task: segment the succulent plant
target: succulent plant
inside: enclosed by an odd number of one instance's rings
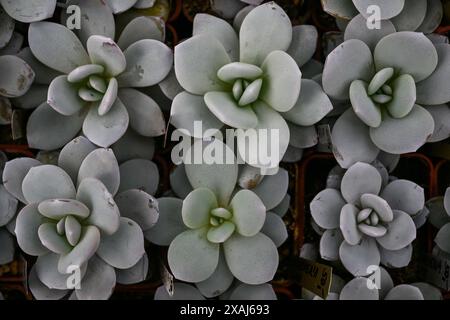
[[[153,7],[156,1],[157,0],[105,0],[105,1],[110,7],[114,13],[115,14],[121,13],[128,10],[132,8],[139,9],[147,9]]]
[[[250,285],[241,283],[237,283],[226,292],[219,297],[220,300],[276,300],[277,298],[272,286],[270,284]],[[197,288],[188,284],[175,281],[172,295],[169,294],[164,286],[161,286],[156,290],[154,298],[156,300],[204,300],[205,298]]]
[[[189,180],[191,188],[177,188],[187,194],[183,200],[172,198],[159,198],[160,218],[155,227],[145,233],[146,238],[157,245],[168,246],[168,263],[174,277],[181,281],[194,283],[205,297],[214,297],[220,295],[228,289],[235,278],[244,283],[255,285],[271,281],[278,267],[278,257],[277,246],[281,245],[287,238],[286,228],[279,214],[265,211],[278,207],[285,197],[287,188],[287,171],[280,170],[276,175],[267,177],[253,190],[236,188],[238,177],[238,166],[235,162],[231,164],[186,164],[177,174],[177,178],[172,177],[171,182]],[[217,139],[206,146],[223,148],[225,157],[233,156],[232,150]],[[194,149],[204,142],[199,140],[191,147]],[[278,185],[268,183],[278,181]]]
[[[285,153],[289,144],[302,144],[302,127],[306,131],[325,116],[332,108],[331,102],[316,82],[308,79],[301,80],[301,73],[299,66],[309,61],[314,51],[311,44],[307,45],[304,51],[299,46],[315,32],[299,28],[293,29],[286,13],[275,3],[271,2],[256,7],[248,13],[237,28],[239,36],[228,23],[218,18],[205,14],[197,14],[194,20],[193,36],[175,47],[175,73],[178,81],[185,91],[180,93],[174,98],[171,110],[171,124],[180,129],[184,129],[191,135],[204,135],[193,133],[194,121],[201,121],[204,130],[209,129],[206,135],[211,135],[226,125],[237,129],[236,136],[245,135],[249,129],[260,129],[279,130],[279,156],[273,154],[271,157],[279,162]],[[254,154],[258,138],[246,144],[246,139],[238,139],[237,148],[243,160],[249,163],[249,154]],[[299,127],[298,131],[290,132],[289,122]],[[253,161],[252,165],[263,168],[264,164]],[[301,96],[299,90],[303,88]],[[251,151],[245,153],[246,148]]]
[[[439,197],[433,198],[428,201],[426,205],[430,211],[430,216],[429,220],[431,224],[439,230],[434,239],[436,246],[434,249],[434,254],[442,256],[446,259],[450,259],[450,193],[450,188],[447,188],[444,197]]]
[[[141,187],[139,179],[128,175],[132,168],[119,166],[111,149],[98,148],[85,138],[79,136],[63,148],[58,159],[58,165],[44,165],[32,158],[18,158],[8,162],[3,173],[3,180],[6,189],[26,206],[17,215],[15,231],[20,248],[29,255],[37,256],[37,260],[29,275],[30,290],[37,299],[60,299],[66,296],[71,289],[75,289],[73,298],[82,299],[108,299],[117,282],[126,284],[139,282],[145,279],[148,266],[148,259],[144,249],[144,239],[143,232],[153,227],[158,218],[158,208],[156,200]],[[74,286],[78,282],[68,282],[74,274],[74,270],[78,270],[80,278],[79,287]]]
[[[13,30],[14,28],[14,20],[25,23],[29,23],[44,20],[48,18],[52,17],[56,7],[57,0],[36,0],[32,1],[24,0],[0,0],[0,12],[5,12],[8,16],[2,16],[1,22],[7,25],[13,24]]]
[[[352,20],[350,24],[356,20],[365,20],[371,17],[375,12],[369,7],[374,5],[379,7],[381,24],[389,24],[398,31],[415,31],[427,33],[431,33],[440,25],[443,15],[443,8],[440,0],[416,0],[412,1],[406,0],[321,0],[322,4],[324,10],[337,18],[339,24],[345,24]]]
[[[264,0],[210,0],[211,9],[220,16],[225,19],[231,19],[235,18],[238,13],[245,8],[253,8],[256,6],[261,4]]]
[[[49,22],[38,22],[30,25],[28,38],[30,47],[23,50],[18,55],[31,64],[34,70],[38,70],[39,77],[36,81],[39,86],[32,87],[29,94],[18,101],[19,107],[29,109],[41,104],[32,114],[27,125],[27,134],[29,145],[42,150],[53,150],[61,147],[74,138],[83,127],[83,133],[93,142],[102,147],[108,147],[119,139],[125,132],[129,126],[138,133],[145,136],[158,136],[165,133],[165,123],[163,115],[157,103],[147,95],[135,89],[157,84],[167,76],[172,66],[172,51],[160,41],[164,36],[164,24],[160,18],[139,17],[131,21],[125,28],[118,39],[117,44],[113,41],[115,32],[114,18],[108,6],[99,0],[77,2],[82,8],[83,15],[82,28],[77,31],[80,41],[72,31],[61,25]],[[57,40],[50,45],[45,41],[50,35]],[[47,91],[46,84],[50,84]],[[86,45],[87,51],[82,44]]]
[[[347,168],[356,162],[361,161],[371,163],[381,150],[393,154],[401,154],[415,151],[428,141],[440,141],[450,136],[450,131],[434,124],[450,121],[447,103],[450,99],[448,87],[450,44],[434,44],[421,33],[409,32],[388,32],[388,35],[371,33],[360,34],[360,39],[349,39],[339,46],[327,57],[323,73],[322,82],[325,92],[333,99],[350,102],[352,108],[344,112],[335,123],[332,133],[333,151],[337,160],[342,167]],[[373,55],[369,46],[374,47]]]
[[[328,188],[317,194],[310,204],[310,208],[313,219],[317,225],[325,230],[320,241],[320,254],[323,259],[331,261],[340,260],[345,268],[355,276],[365,276],[369,274],[369,266],[377,266],[381,263],[386,266],[393,268],[400,268],[408,265],[410,261],[412,252],[412,242],[416,237],[416,226],[412,217],[423,212],[424,204],[424,189],[411,181],[398,179],[391,182],[384,186],[382,176],[376,168],[368,164],[359,162],[350,167],[345,173],[340,184],[340,190]]]

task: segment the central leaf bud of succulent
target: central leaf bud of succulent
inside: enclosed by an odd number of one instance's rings
[[[232,235],[235,230],[236,226],[231,220],[233,216],[231,212],[227,209],[220,207],[210,210],[210,218],[209,222],[210,224],[210,228],[207,233],[207,238],[210,242],[217,243],[223,243]]]
[[[360,211],[356,215],[356,221],[358,230],[362,233],[370,237],[376,238],[384,236],[387,232],[387,224],[393,220],[393,212],[392,210],[385,200],[378,196],[373,194],[363,194],[360,199],[360,203],[357,207]]]
[[[219,79],[231,85],[232,89],[232,94],[237,103],[241,107],[248,106],[255,102],[259,97],[263,83],[262,77],[263,73],[262,69],[254,65],[240,62],[234,62],[226,65],[219,69],[217,75]]]
[[[408,115],[414,107],[416,100],[416,85],[413,77],[408,74],[404,74],[397,76],[393,68],[383,68],[376,73],[369,83],[362,80],[354,80],[350,87],[350,99],[354,110],[357,116],[366,124],[371,127],[375,128],[379,127],[384,118],[389,117],[400,119]]]

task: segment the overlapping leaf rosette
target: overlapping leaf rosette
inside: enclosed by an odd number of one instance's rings
[[[15,218],[18,207],[18,200],[7,191],[3,184],[0,184],[0,265],[9,263],[14,260],[15,248],[14,230]],[[0,151],[0,175],[2,175],[4,167],[7,161],[7,157],[4,153]]]
[[[378,12],[381,25],[399,31],[414,31],[426,33],[431,33],[439,26],[443,16],[443,7],[440,0],[344,0],[321,0],[323,8],[326,12],[336,17],[338,26],[354,25],[351,28],[362,23],[366,24],[367,18],[370,25],[376,23],[373,19],[378,17]],[[359,32],[364,32],[364,26]]]
[[[157,103],[151,98],[137,89],[157,85],[168,75],[172,67],[173,57],[172,51],[162,41],[164,37],[164,24],[161,19],[150,17],[139,17],[131,21],[123,30],[117,42],[112,41],[115,37],[115,25],[113,13],[105,2],[99,0],[89,1],[81,0],[76,2],[84,13],[80,29],[76,30],[79,38],[65,26],[50,22],[37,22],[30,25],[28,35],[29,47],[22,50],[18,56],[27,62],[37,74],[35,83],[27,94],[16,102],[18,107],[29,109],[37,107],[30,116],[27,126],[27,136],[30,147],[45,150],[53,150],[63,146],[77,135],[81,129],[86,137],[99,146],[108,147],[122,137],[129,127],[137,133],[146,137],[161,136],[165,131],[165,123],[163,115]]]
[[[158,207],[156,199],[136,186],[130,186],[118,164],[111,149],[100,149],[83,137],[78,137],[64,147],[59,156],[58,165],[44,165],[32,158],[18,158],[7,162],[3,175],[4,187],[26,206],[17,215],[15,230],[18,243],[23,252],[38,257],[29,275],[29,287],[36,299],[62,299],[72,292],[71,299],[108,299],[112,293],[117,282],[127,284],[141,282],[147,277],[148,260],[144,247],[144,232],[154,225],[158,218]]]
[[[446,103],[450,102],[449,78],[449,69],[450,45],[444,43],[434,45],[423,33],[407,32],[388,32],[388,35],[365,33],[364,40],[352,39],[346,41],[335,49],[326,59],[322,80],[324,90],[331,98],[342,101],[348,101],[351,107],[344,112],[335,123],[332,133],[333,151],[337,160],[342,167],[347,168],[359,161],[371,163],[381,151],[393,154],[402,154],[416,151],[427,142],[435,142],[449,138],[450,132],[446,124],[450,119],[450,111]]]
[[[235,279],[250,285],[259,285],[272,280],[278,267],[278,254],[277,247],[287,239],[286,227],[278,214],[266,211],[280,206],[286,195],[286,188],[283,194],[275,192],[272,199],[269,191],[275,189],[273,184],[268,185],[263,182],[253,190],[237,188],[238,174],[238,165],[231,149],[218,140],[212,142],[204,145],[206,153],[212,150],[223,150],[224,159],[234,160],[230,162],[217,162],[210,164],[192,164],[185,161],[184,168],[178,172],[178,181],[182,181],[181,177],[184,173],[192,188],[179,191],[187,193],[184,200],[173,198],[159,198],[160,217],[155,227],[145,233],[146,238],[157,245],[168,246],[168,264],[175,279],[195,284],[202,295],[208,298],[219,296],[229,289]],[[287,180],[287,172],[280,170],[275,177],[280,181]],[[196,141],[190,151],[194,150],[205,142]],[[281,189],[285,185],[287,181],[281,183]],[[264,195],[264,199],[258,195]]]
[[[302,129],[313,131],[311,127],[324,117],[332,108],[331,102],[318,84],[311,80],[301,80],[301,72],[299,66],[310,60],[312,53],[309,47],[301,54],[302,48],[298,47],[305,35],[298,29],[294,32],[289,19],[285,12],[275,3],[271,2],[257,7],[247,13],[241,22],[235,24],[238,33],[226,22],[210,15],[200,14],[195,17],[194,24],[193,37],[179,44],[175,49],[175,70],[176,78],[185,91],[178,94],[173,101],[171,111],[171,122],[177,129],[184,129],[186,133],[197,138],[204,136],[210,136],[224,127],[229,127],[243,130],[236,130],[237,142],[237,154],[247,163],[260,168],[266,168],[271,166],[263,163],[262,159],[255,159],[261,135],[250,141],[243,139],[250,131],[263,129],[270,133],[276,130],[278,134],[278,154],[271,154],[272,162],[279,163],[291,142],[295,146],[302,146]],[[202,132],[194,132],[194,122],[202,122]],[[298,62],[293,57],[304,59]]]
[[[379,266],[380,262],[390,268],[400,268],[408,265],[412,255],[412,243],[416,236],[416,226],[412,217],[423,214],[425,201],[423,188],[408,180],[397,179],[384,185],[382,176],[377,168],[365,163],[358,162],[349,168],[345,173],[340,184],[340,189],[328,188],[318,193],[309,206],[315,223],[325,230],[321,237],[320,244],[320,254],[323,259],[330,261],[340,261],[347,270],[355,276],[365,276],[373,272],[373,266]]]

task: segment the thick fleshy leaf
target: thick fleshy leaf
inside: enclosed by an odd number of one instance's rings
[[[15,248],[15,242],[13,236],[5,229],[1,228],[0,231],[0,265],[3,265],[11,262],[14,260]]]
[[[48,86],[44,85],[34,84],[30,88],[25,94],[19,97],[11,99],[10,100],[13,106],[18,108],[25,109],[34,109],[38,106],[43,102],[47,101]]]
[[[153,138],[144,137],[136,133],[132,130],[128,129],[126,133],[114,144],[111,147],[113,150],[117,160],[120,163],[133,159],[137,158],[150,160],[152,159],[155,151],[155,142]]]
[[[350,21],[348,25],[345,29],[345,33],[344,38],[346,41],[352,39],[358,39],[362,41],[372,50],[376,47],[377,43],[384,37],[392,33],[396,32],[396,29],[392,22],[388,20],[383,20],[379,21],[380,24],[380,28],[370,29],[367,26],[367,20],[363,15],[359,14]]]
[[[226,50],[220,42],[211,36],[205,35],[198,35],[187,40],[179,44],[175,47],[175,71],[177,79],[182,87],[186,90],[194,94],[202,95],[210,91],[225,89],[225,84],[220,81],[217,76],[217,71],[223,66],[231,62]]]
[[[284,118],[300,126],[311,126],[315,124],[328,114],[333,109],[333,105],[327,95],[323,91],[320,85],[313,81],[306,79],[301,79],[301,91],[300,96],[293,108],[287,112],[282,114]]]
[[[371,238],[363,238],[359,244],[355,245],[351,245],[344,241],[341,245],[339,252],[340,259],[346,269],[355,276],[364,276],[368,275],[371,271],[371,266],[378,266],[380,262],[380,254],[375,240]]]
[[[128,269],[117,269],[116,272],[117,279],[117,283],[124,284],[134,284],[139,283],[145,280],[149,271],[149,262],[147,254],[144,253],[143,257],[132,267]]]
[[[374,194],[363,194],[360,199],[361,204],[363,208],[369,208],[374,210],[380,220],[384,222],[389,222],[393,220],[393,213],[391,208],[387,202],[387,201],[380,197]]]
[[[185,91],[180,93],[174,98],[170,111],[170,123],[179,129],[186,130],[192,137],[201,138],[205,135],[207,130],[212,133],[213,129],[219,130],[224,124],[209,110],[204,101],[203,97],[191,94]],[[201,121],[203,132],[197,132],[194,130],[196,121],[199,122]]]
[[[182,207],[183,203],[182,200],[175,198],[158,198],[159,212],[159,218],[155,226],[145,232],[145,238],[155,244],[162,246],[168,246],[175,237],[187,229],[183,222],[182,215]]]
[[[116,79],[117,78],[111,78],[108,83],[106,89],[102,88],[104,89],[95,88],[95,85],[90,84],[94,89],[101,92],[102,92],[103,90],[104,94],[98,106],[98,113],[101,117],[102,116],[108,113],[111,109],[118,96],[118,83]],[[98,81],[103,81],[100,77]],[[92,81],[92,77],[91,76],[90,81],[91,82]],[[101,82],[102,84],[105,82]]]
[[[102,182],[94,178],[85,178],[79,184],[76,198],[83,203],[90,209],[91,213],[85,222],[96,226],[107,235],[111,235],[115,233],[119,227],[119,222],[120,212],[112,196]]]
[[[206,188],[198,188],[189,193],[183,202],[182,213],[183,221],[188,228],[195,229],[204,227],[209,225],[210,215],[210,211],[218,207],[218,205],[216,197],[212,191]]]
[[[446,223],[445,225],[441,227],[436,236],[434,240],[434,242],[438,245],[440,249],[446,252],[450,252],[450,223]]]
[[[395,210],[394,213],[394,219],[387,224],[387,232],[384,236],[377,238],[377,242],[384,248],[393,251],[399,250],[409,245],[416,237],[416,228],[414,223],[411,217],[407,214],[401,211]]]
[[[415,183],[407,180],[398,179],[392,182],[384,188],[380,196],[387,201],[393,210],[399,210],[409,214],[413,216],[418,213],[423,209],[425,202],[425,198],[424,189]]]
[[[33,266],[28,277],[28,284],[29,288],[35,299],[40,300],[57,300],[61,299],[68,294],[69,290],[62,290],[50,289],[40,281],[38,277],[36,272],[36,268]]]
[[[170,175],[170,184],[172,188],[172,190],[179,198],[183,199],[193,190],[191,185],[187,177],[186,172],[184,166],[184,164],[179,164],[181,165],[176,166]]]
[[[99,116],[98,111],[96,107],[91,107],[83,124],[83,132],[90,141],[102,147],[108,147],[122,137],[128,128],[129,120],[128,112],[122,102],[117,98],[111,109],[108,113],[102,116]]]
[[[263,226],[261,232],[269,237],[274,243],[278,247],[282,245],[286,241],[288,237],[287,229],[285,224],[282,218],[277,214],[270,212],[268,212]]]
[[[342,178],[341,187],[341,191],[344,198],[348,203],[359,204],[360,199],[361,195],[368,193],[376,195],[380,192],[381,188],[382,181],[381,176],[376,168],[368,164],[362,162],[358,162],[349,168]]]
[[[172,50],[163,43],[159,41],[151,39],[143,39],[129,46],[124,53],[127,65],[126,69],[118,78],[120,87],[146,87],[154,85],[163,80],[169,73],[172,67],[173,61],[173,55]]]
[[[70,199],[49,199],[39,203],[38,208],[40,214],[50,219],[55,220],[60,220],[64,218],[69,215],[80,218],[81,220],[87,218],[90,214],[90,210],[82,203],[76,200]]]
[[[257,65],[261,65],[262,63],[271,52],[278,50],[286,51],[290,46],[292,39],[292,26],[289,18],[282,8],[273,2],[261,5],[249,12],[242,23],[239,36],[240,44],[240,61],[243,62]]]
[[[427,110],[417,105],[415,105],[407,116],[400,119],[396,119],[392,118],[386,113],[382,122],[378,128],[370,128],[370,137],[377,147],[386,152],[394,154],[402,154],[417,151],[427,140],[433,133],[435,127],[433,118]],[[397,139],[391,139],[394,135]]]
[[[136,3],[136,0],[105,0],[105,2],[109,5],[112,10],[114,14],[118,14],[126,11],[133,7]]]
[[[206,239],[206,229],[197,229],[195,230],[188,230],[178,235],[171,243],[168,252],[168,262],[171,270],[175,278],[182,281],[191,282],[200,282],[209,278],[214,272],[218,264],[219,258],[219,244],[213,244]]]
[[[344,240],[342,233],[339,229],[333,229],[331,230],[326,230],[322,236],[320,240],[320,254],[322,259],[329,261],[339,261],[339,249],[341,244]]]
[[[25,47],[16,55],[20,58],[26,62],[31,68],[35,73],[35,83],[48,85],[56,77],[60,75],[60,73],[54,70],[40,62],[36,58],[29,47]]]
[[[66,254],[70,252],[72,248],[70,244],[67,242],[66,238],[59,235],[56,230],[56,225],[53,223],[45,223],[40,225],[38,232],[40,242],[48,249],[53,252],[57,254]]]
[[[30,158],[17,158],[7,162],[4,169],[2,178],[3,184],[7,191],[22,202],[27,203],[23,194],[22,187],[22,183],[29,170],[33,167],[41,165],[40,161]]]
[[[411,260],[413,250],[412,245],[409,245],[404,248],[397,250],[393,251],[385,249],[382,247],[379,248],[381,257],[381,263],[389,268],[402,268],[407,266]]]
[[[2,76],[0,80],[0,96],[11,97],[17,97],[22,95],[26,93],[30,87],[35,77],[35,73],[27,63],[21,59],[15,56],[9,55],[0,56],[0,72]]]
[[[176,282],[174,285],[173,294],[171,297],[164,286],[161,286],[156,290],[154,299],[157,300],[205,300],[202,294],[194,287],[190,285],[184,283]]]
[[[124,29],[121,34],[117,43],[122,50],[126,49],[131,45],[136,42],[145,39],[152,39],[164,42],[165,38],[165,26],[164,22],[161,18],[157,17],[149,16],[139,16],[131,21]]]
[[[158,201],[153,197],[142,190],[132,189],[133,190],[128,190],[121,193],[116,196],[115,201],[120,211],[121,216],[128,218],[136,222],[144,231],[150,229],[157,223],[159,215]]]
[[[399,74],[409,74],[418,82],[425,79],[431,75],[435,69],[438,63],[438,54],[432,42],[424,35],[419,33],[403,31],[388,35],[381,40],[377,45],[374,51],[374,59],[377,70],[388,67],[393,67]]]
[[[206,153],[208,149],[211,150],[219,150],[222,154],[219,164],[216,162],[212,164],[191,164],[185,163],[186,174],[193,188],[197,188],[204,187],[209,189],[216,195],[219,205],[223,206],[227,206],[231,195],[236,185],[238,174],[238,167],[233,151],[219,140],[215,140],[206,146],[200,140],[195,142],[187,154],[195,152],[199,149]]]
[[[222,44],[226,51],[232,61],[237,61],[239,57],[239,41],[236,33],[232,27],[225,21],[223,20],[208,14],[204,14],[200,13],[195,15],[193,26],[193,36],[204,34],[205,35],[209,35],[215,38]]]
[[[120,225],[117,231],[113,234],[107,236],[103,235],[100,244],[96,254],[110,265],[116,268],[123,269],[128,269],[135,265],[142,257],[145,252],[144,245],[144,238],[142,230],[138,224],[129,218],[120,217]]]
[[[116,282],[116,273],[113,267],[94,255],[89,261],[86,273],[83,278],[80,284],[80,289],[75,289],[76,295],[78,300],[107,300],[112,295]]]
[[[417,283],[412,283],[411,286],[418,288],[421,292],[424,298],[424,300],[443,300],[443,297],[440,289],[428,283],[422,282],[415,282]]]
[[[416,86],[413,78],[409,75],[401,75],[392,82],[391,85],[393,91],[392,100],[388,102],[386,106],[389,113],[392,117],[397,118],[402,118],[410,113],[415,104],[416,98]]]
[[[79,243],[73,249],[73,250],[66,255],[61,255],[58,262],[58,271],[61,273],[69,273],[70,267],[77,266],[81,266],[87,262],[94,255],[97,250],[100,243],[100,232],[98,228],[94,226],[87,226],[82,229],[81,237]]]
[[[36,110],[35,109],[28,120],[26,130],[29,147],[44,150],[54,150],[62,147],[72,139],[81,129],[85,115],[84,111],[70,116],[64,116],[56,111],[46,103],[42,103]]]
[[[358,12],[353,3],[352,0],[321,0],[322,6],[324,10],[325,11],[331,15],[338,18],[348,20],[353,18],[354,16],[358,14]]]
[[[92,63],[104,66],[107,75],[113,77],[118,75],[122,73],[125,69],[127,65],[127,62],[123,53],[116,43],[110,38],[98,35],[94,35],[88,38],[87,45],[87,50],[91,59]]]
[[[370,0],[352,0],[356,8],[364,17],[369,18],[371,12],[368,10],[371,5],[377,5],[380,9],[380,18],[383,20],[389,19],[398,15],[403,9],[406,1],[404,0],[374,0],[376,1]]]
[[[69,175],[60,168],[53,165],[41,165],[43,166],[34,167],[29,170],[22,183],[22,188],[24,196],[28,203],[37,203],[49,199],[63,198],[64,199],[74,199],[76,191],[73,183]]]
[[[381,112],[379,106],[373,100],[373,95],[372,97],[368,95],[368,89],[367,84],[363,81],[359,80],[356,80],[351,83],[349,94],[350,94],[350,99],[353,110],[360,120],[364,122],[367,126],[372,127],[377,127],[381,124],[382,118]]]
[[[287,52],[296,62],[299,67],[303,66],[306,63],[312,58],[316,50],[317,43],[318,39],[318,33],[316,27],[311,25],[299,25],[293,27],[292,34],[292,41],[289,48]]]
[[[284,217],[290,208],[291,196],[288,194],[286,194],[281,203],[274,208],[270,210],[273,211],[271,212],[275,213],[281,217]]]
[[[35,271],[37,276],[40,281],[50,289],[64,290],[73,289],[68,287],[68,285],[76,285],[71,283],[70,279],[68,279],[69,275],[60,273],[57,267],[58,266],[59,254],[49,253],[44,255],[39,256],[34,266]],[[86,263],[79,268],[80,276],[82,277],[86,274]]]
[[[32,52],[39,61],[55,70],[65,73],[69,73],[74,69],[79,66],[90,64],[89,56],[87,54],[80,41],[73,32],[66,28],[65,26],[50,22],[38,22],[30,25],[28,33],[29,44]],[[53,41],[46,41],[50,38]]]
[[[23,251],[28,254],[38,256],[44,254],[49,251],[42,245],[39,239],[38,233],[38,229],[40,225],[49,221],[38,212],[37,208],[37,204],[30,204],[22,209],[19,213],[16,220],[15,234],[16,234],[18,244]]]
[[[20,51],[24,43],[24,37],[21,33],[15,32],[13,32],[9,42],[6,46],[0,48],[0,55],[17,55]],[[7,26],[6,29],[2,29],[7,32],[8,33]],[[0,37],[1,39],[1,34]]]
[[[48,89],[48,93],[47,102],[51,107],[61,114],[66,116],[70,116],[80,112],[81,109],[85,107],[87,103],[80,98],[78,94],[78,87],[75,85],[67,81],[67,76],[59,76],[52,81]]]
[[[436,105],[446,103],[450,101],[450,95],[444,84],[448,75],[450,71],[450,44],[439,44],[435,46],[437,51],[439,60],[435,71],[429,77],[422,81],[417,84],[417,103],[421,104]]]
[[[236,230],[241,236],[251,237],[255,235],[260,231],[264,224],[266,219],[266,208],[260,198],[253,192],[249,190],[242,190],[236,193],[230,203],[230,208],[233,213],[233,221],[236,226]]]
[[[274,109],[281,112],[286,112],[292,109],[296,103],[299,97],[301,85],[301,72],[294,59],[286,53],[282,51],[271,51],[262,63],[261,67],[264,72],[264,77],[263,84],[260,95],[260,98]]]
[[[52,17],[55,10],[56,4],[56,0],[39,0],[30,2],[26,0],[0,0],[1,4],[4,10],[13,18],[21,22],[28,23],[43,20]]]
[[[130,127],[142,136],[149,137],[156,137],[164,134],[166,130],[166,126],[164,116],[157,103],[150,97],[134,89],[119,89],[119,97],[127,109],[129,116]]]
[[[156,193],[159,183],[159,173],[156,164],[151,161],[142,159],[133,159],[135,160],[130,160],[120,165],[120,182],[119,193],[131,189],[137,189],[142,190],[151,195],[153,195]]]
[[[104,36],[111,39],[115,39],[115,26],[114,17],[111,9],[104,0],[67,0],[67,6],[74,5],[79,6],[81,13],[81,18],[80,29],[76,30],[82,43],[86,43],[91,35],[97,35]],[[63,11],[62,21],[72,21],[68,15]]]
[[[418,288],[411,285],[402,284],[395,287],[386,295],[385,300],[424,300],[424,298],[421,292]]]
[[[379,300],[379,291],[375,289],[370,289],[368,285],[372,280],[362,277],[358,277],[353,279],[345,285],[340,293],[339,300]]]
[[[271,210],[281,203],[285,196],[286,196],[289,184],[289,179],[288,172],[284,169],[280,168],[276,174],[272,175],[265,176],[263,180],[254,188],[252,190],[262,201],[267,210]]]
[[[234,277],[229,270],[222,250],[219,257],[219,261],[215,271],[209,278],[203,281],[195,284],[196,286],[203,295],[208,298],[212,298],[220,295],[224,293],[231,285],[234,279]]]
[[[428,140],[428,142],[437,142],[442,141],[450,137],[450,106],[446,105],[437,105],[433,106],[428,106],[427,111],[432,115],[435,124],[435,128],[432,136]]]
[[[339,227],[341,210],[345,204],[346,204],[339,191],[335,189],[325,189],[315,196],[310,205],[311,214],[315,222],[321,227],[327,229],[335,229]]]
[[[277,297],[273,288],[271,284],[249,285],[244,283],[235,288],[228,299],[233,300],[277,300]]]
[[[352,82],[357,79],[369,82],[374,72],[374,68],[372,54],[370,49],[365,43],[360,40],[354,39],[346,41],[330,53],[327,58],[324,67],[322,79],[324,91],[332,98],[340,100],[345,100],[349,98],[349,89]]]
[[[442,2],[438,0],[427,0],[427,6],[426,15],[421,25],[417,28],[416,32],[422,32],[425,34],[429,34],[436,30],[440,24],[442,20],[444,13]]]
[[[392,23],[394,24],[397,31],[413,31],[417,29],[423,22],[426,15],[427,9],[427,0],[417,0],[415,1],[405,1],[404,6],[401,12],[397,15],[391,19]]]
[[[340,222],[340,229],[345,240],[349,245],[354,246],[359,245],[363,235],[358,227],[357,214],[358,216],[358,208],[352,204],[347,204],[341,209]]]
[[[83,136],[79,136],[71,141],[63,147],[59,155],[58,162],[58,166],[67,172],[71,177],[73,182],[77,184],[77,179],[79,170],[84,159],[93,151],[98,148]]]
[[[15,215],[17,211],[18,204],[18,200],[11,194],[8,192],[6,188],[2,185],[0,185],[0,227],[4,226],[10,222],[11,220]]]
[[[261,233],[259,233],[252,237],[245,237],[235,234],[224,243],[224,252],[227,263],[230,270],[237,279],[245,283],[254,285],[264,283],[272,280],[277,269],[279,259],[277,249],[275,245],[270,238]]]
[[[15,24],[14,19],[11,18],[3,9],[0,9],[0,40],[0,48],[2,49],[6,46],[7,46],[11,39],[13,35]]]
[[[104,185],[112,195],[116,194],[119,188],[120,182],[120,177],[119,166],[112,150],[110,149],[97,149],[88,154],[81,164],[78,174],[78,185],[86,178],[95,178],[104,184]]]

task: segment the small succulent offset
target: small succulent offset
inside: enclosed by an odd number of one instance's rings
[[[62,299],[74,288],[72,299],[108,299],[117,282],[126,284],[139,282],[145,279],[147,273],[148,261],[144,248],[144,231],[152,227],[158,219],[157,204],[155,199],[144,191],[135,188],[131,189],[127,181],[122,183],[122,172],[111,149],[98,149],[84,137],[79,137],[64,147],[59,156],[58,165],[43,165],[33,158],[17,158],[7,163],[3,175],[4,187],[26,206],[17,215],[15,230],[19,246],[26,253],[38,257],[29,275],[30,290],[37,299]],[[79,278],[70,279],[75,273]]]
[[[396,268],[407,266],[410,261],[412,253],[412,242],[416,237],[416,226],[412,217],[423,212],[425,201],[423,188],[410,181],[398,179],[391,182],[384,186],[382,177],[377,168],[365,163],[358,162],[352,166],[345,172],[340,185],[340,190],[328,188],[317,194],[310,204],[311,213],[315,223],[325,230],[320,241],[320,253],[323,259],[331,261],[341,261],[344,267],[355,276],[365,276],[372,272],[368,266],[377,266],[381,263],[386,266]]]
[[[387,35],[376,33],[364,33],[357,39],[349,39],[332,51],[326,60],[322,80],[324,90],[333,99],[350,102],[351,108],[344,112],[335,123],[332,134],[333,151],[337,160],[342,167],[347,168],[356,162],[361,161],[371,163],[381,150],[392,154],[401,154],[415,151],[428,141],[435,142],[448,138],[450,132],[438,124],[450,121],[450,115],[446,103],[450,101],[449,78],[449,69],[450,45],[444,43],[434,45],[423,33],[409,32],[393,32],[388,31]]]
[[[321,0],[322,4],[324,10],[338,19],[338,24],[345,23],[352,23],[357,20],[365,20],[373,17],[376,12],[372,7],[376,5],[379,9],[381,24],[389,24],[398,31],[416,31],[426,33],[432,33],[439,25],[443,16],[443,7],[440,0],[341,0]]]
[[[117,141],[125,132],[129,126],[138,133],[144,136],[159,136],[165,132],[165,124],[163,115],[157,103],[147,95],[135,89],[157,84],[167,76],[172,68],[173,56],[172,52],[162,41],[164,37],[164,23],[160,18],[138,17],[126,25],[116,43],[114,41],[116,28],[113,15],[110,8],[100,0],[87,1],[80,0],[75,3],[80,6],[83,13],[82,28],[74,33],[62,25],[49,22],[38,22],[30,25],[28,35],[30,48],[26,48],[17,55],[28,62],[37,73],[36,80],[37,85],[32,87],[27,97],[18,101],[19,108],[34,108],[43,102],[31,115],[27,125],[27,134],[29,146],[43,150],[53,150],[63,146],[77,135],[81,128],[86,136],[97,145],[107,147]],[[59,40],[48,43],[50,38]]]
[[[311,58],[309,47],[305,51],[304,55],[300,55],[301,32],[294,32],[288,16],[276,3],[270,2],[259,6],[250,11],[236,28],[239,34],[225,21],[206,14],[197,14],[194,20],[193,37],[179,44],[175,49],[175,70],[176,78],[185,91],[180,93],[174,98],[171,110],[171,124],[180,129],[185,129],[191,136],[207,134],[211,135],[220,130],[225,125],[237,129],[236,136],[245,136],[250,129],[279,130],[279,155],[270,155],[280,162],[285,153],[291,139],[301,140],[295,134],[290,132],[288,121],[297,126],[310,127],[323,118],[332,108],[331,102],[318,84],[311,80],[301,80],[300,64],[293,57],[301,56],[306,59],[303,64]],[[250,154],[256,154],[259,138],[246,143],[246,139],[238,139],[237,148],[244,161],[258,167],[265,168],[263,164],[249,161]],[[205,132],[193,133],[194,121],[201,121]],[[300,87],[304,87],[304,90],[300,96]]]
[[[264,180],[256,191],[264,195],[264,201],[252,190],[236,188],[238,177],[238,164],[184,164],[185,171],[180,171],[180,177],[184,172],[193,189],[183,200],[172,198],[159,198],[160,219],[155,227],[145,233],[146,239],[158,245],[170,245],[168,251],[168,264],[175,278],[179,280],[194,283],[206,298],[215,297],[225,292],[231,285],[235,278],[244,283],[253,285],[262,284],[272,280],[278,267],[278,257],[277,246],[281,245],[287,238],[286,228],[280,216],[266,211],[274,208],[280,204],[286,195],[274,193],[275,199],[270,198],[269,190],[274,186],[264,186]],[[216,139],[207,146],[222,147],[229,158],[234,157],[232,150]],[[287,177],[287,172],[279,170],[278,177]],[[198,140],[192,148],[204,142]]]

